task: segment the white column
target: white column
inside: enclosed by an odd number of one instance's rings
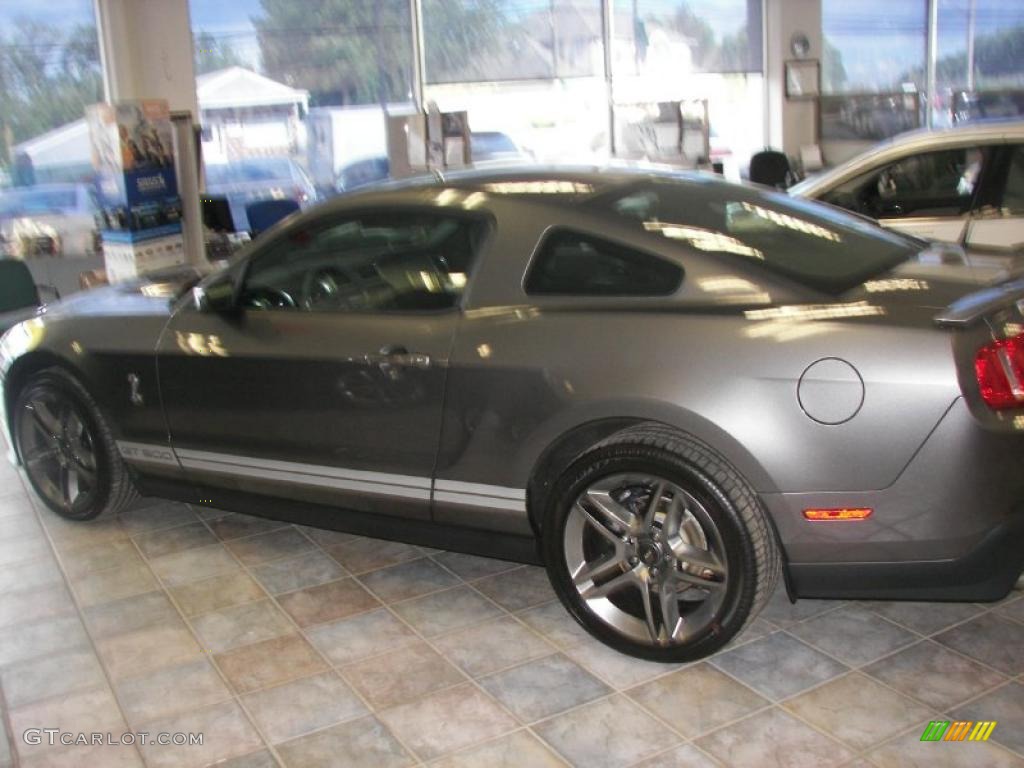
[[[817,123],[817,106],[815,102],[787,100],[785,94],[785,61],[794,58],[791,48],[793,35],[801,34],[807,37],[811,47],[805,58],[821,61],[823,57],[823,45],[821,0],[765,0],[765,72],[766,104],[769,144],[772,148],[780,149],[790,156],[798,156],[801,145],[814,143]]]

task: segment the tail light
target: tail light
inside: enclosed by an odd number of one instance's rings
[[[1024,332],[1013,337],[992,342],[979,350],[975,358],[975,371],[983,401],[992,409],[999,410],[1024,407]]]

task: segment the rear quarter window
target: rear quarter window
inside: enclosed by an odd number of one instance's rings
[[[666,259],[587,234],[570,230],[559,229],[548,232],[543,239],[531,264],[525,280],[525,292],[534,295],[594,296],[666,296],[675,293],[681,285],[684,273],[680,266]]]

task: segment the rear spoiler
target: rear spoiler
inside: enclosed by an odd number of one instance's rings
[[[1018,277],[1008,281],[970,294],[956,301],[936,315],[934,319],[938,325],[946,327],[968,327],[993,312],[1016,302],[1018,312],[1024,316],[1024,277]]]

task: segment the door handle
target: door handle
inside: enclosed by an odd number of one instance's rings
[[[378,365],[383,371],[395,367],[413,367],[421,369],[426,369],[430,367],[432,362],[429,355],[421,353],[410,353],[406,347],[399,345],[383,346],[378,355],[368,355],[364,358],[368,364]]]

